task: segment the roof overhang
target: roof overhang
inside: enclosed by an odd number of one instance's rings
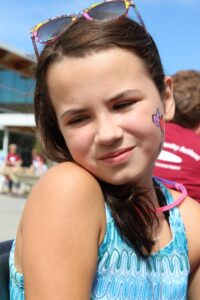
[[[5,67],[16,71],[26,76],[32,77],[33,79],[34,75],[34,71],[36,64],[36,60],[28,56],[22,54],[14,50],[4,46],[0,45],[0,65],[4,66]]]
[[[0,128],[11,127],[35,127],[35,122],[34,115],[32,114],[8,113],[1,113],[0,116]]]

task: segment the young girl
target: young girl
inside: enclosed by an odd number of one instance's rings
[[[183,186],[171,183],[175,190],[169,190],[160,179],[152,177],[154,162],[161,150],[164,138],[164,120],[172,119],[174,112],[174,104],[171,78],[165,76],[156,46],[143,24],[135,6],[128,1],[109,1],[95,6],[83,12],[83,16],[62,16],[37,25],[32,32],[32,38],[38,59],[36,74],[35,113],[37,127],[43,148],[48,158],[59,163],[48,171],[39,181],[30,194],[20,224],[16,240],[13,245],[10,257],[10,294],[12,300],[47,300],[130,299],[139,300],[156,299],[169,300],[198,299],[200,290],[200,240],[198,232],[200,225],[200,206],[187,197]],[[134,8],[139,19],[139,24],[125,16],[130,6]],[[47,44],[40,55],[37,49],[36,40]]]

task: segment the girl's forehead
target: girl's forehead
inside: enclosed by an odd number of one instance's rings
[[[84,68],[89,65],[92,68],[88,68],[88,71],[89,70],[96,67],[100,69],[103,64],[106,64],[107,67],[111,67],[115,66],[117,68],[118,66],[122,67],[121,64],[125,62],[129,65],[130,63],[138,68],[138,66],[143,66],[144,70],[145,69],[143,60],[139,57],[132,51],[126,49],[120,48],[115,48],[117,47],[109,49],[108,49],[100,51],[96,51],[90,52],[84,56],[79,57],[67,56],[63,56],[62,60],[57,61],[52,65],[50,66],[50,70],[55,67],[53,66],[60,65],[68,65],[68,67],[77,69],[78,68]],[[126,65],[125,63],[124,68]]]
[[[148,76],[146,69],[141,59],[134,54],[127,50],[115,48],[104,51],[93,53],[87,56],[79,58],[69,57],[65,57],[60,61],[52,65],[49,69],[47,76],[47,83],[50,90],[57,90],[59,91],[60,87],[73,88],[77,90],[79,88],[83,89],[86,87],[92,88],[94,84],[96,86],[103,84],[104,88],[109,84],[110,85],[117,83],[118,84],[128,81],[132,78],[136,81],[141,81],[143,76]]]

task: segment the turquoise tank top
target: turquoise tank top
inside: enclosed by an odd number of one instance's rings
[[[135,252],[121,237],[115,225],[110,209],[106,206],[106,217],[107,227],[104,239],[99,249],[97,269],[94,280],[90,300],[149,300],[186,300],[187,296],[188,278],[190,270],[188,255],[188,245],[184,225],[177,207],[170,210],[169,215],[169,220],[172,236],[172,240],[164,247],[150,256],[147,259],[139,258]],[[14,264],[14,256],[15,242],[13,245],[10,255],[10,300],[24,300],[24,280],[23,275],[18,273]],[[162,192],[164,194],[167,204],[173,203],[172,196],[165,186],[158,182]]]

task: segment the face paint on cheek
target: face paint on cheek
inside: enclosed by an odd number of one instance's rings
[[[156,114],[153,114],[152,116],[152,120],[155,125],[161,130],[162,134],[164,134],[164,123],[163,114],[162,116],[159,110],[160,109],[157,109]]]
[[[155,125],[159,128],[160,128],[162,136],[160,145],[159,149],[159,153],[161,151],[164,140],[164,129],[165,123],[163,117],[163,116],[160,112],[158,108],[155,115],[154,113],[152,116],[152,120]]]

